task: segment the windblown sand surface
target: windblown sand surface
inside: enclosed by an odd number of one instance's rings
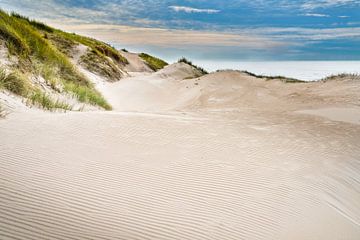
[[[161,72],[128,78],[116,83],[104,83],[99,87],[115,108],[115,112],[98,112],[55,114],[30,111],[13,113],[0,122],[0,239],[192,239],[355,239],[360,239],[360,125],[303,111],[332,108],[359,110],[359,81],[330,81],[326,83],[293,84],[255,79],[238,72],[223,72],[188,80],[188,68],[181,66],[170,66]]]

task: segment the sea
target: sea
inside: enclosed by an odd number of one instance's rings
[[[235,61],[206,61],[202,60],[200,61],[194,61],[194,63],[211,72],[212,71],[229,69],[238,70],[245,70],[259,75],[276,76],[283,76],[308,81],[313,81],[320,80],[326,77],[343,73],[354,74],[360,74],[360,61],[266,61],[247,62]]]

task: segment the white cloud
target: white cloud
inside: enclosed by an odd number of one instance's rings
[[[359,5],[360,3],[358,0],[307,0],[302,4],[302,8],[305,9],[309,10],[313,9],[322,8],[334,7],[348,5]]]
[[[360,27],[335,28],[330,28],[320,29],[308,28],[290,27],[288,28],[266,28],[252,29],[253,34],[257,34],[274,41],[291,41],[296,42],[317,41],[321,41],[337,39],[360,39]]]
[[[337,17],[341,18],[349,18],[351,16],[342,15]]]
[[[88,36],[118,45],[150,46],[184,48],[193,47],[239,47],[247,49],[260,49],[262,50],[275,49],[289,44],[279,41],[274,41],[266,37],[255,35],[250,32],[239,33],[219,32],[185,30],[180,30],[157,28],[145,28],[119,25],[97,24],[64,24],[60,22],[52,22],[51,25],[64,30]]]
[[[314,17],[329,17],[331,16],[326,14],[312,13],[305,13],[307,14],[303,14],[303,16]]]
[[[189,7],[183,6],[170,6],[168,7],[177,12],[196,13],[206,13],[211,14],[220,12],[220,10],[212,9],[201,9]]]

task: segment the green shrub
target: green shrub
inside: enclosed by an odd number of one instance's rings
[[[158,58],[157,58],[145,53],[141,53],[140,55],[139,53],[139,57],[143,59],[146,63],[152,70],[157,71],[163,68],[168,65],[168,63]]]

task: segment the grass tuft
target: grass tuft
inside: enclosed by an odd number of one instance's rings
[[[110,60],[104,56],[100,55],[97,55],[95,51],[91,50],[90,50],[80,58],[80,63],[87,69],[92,72],[95,72],[111,81],[115,81],[120,79],[122,77],[122,73],[120,69]]]
[[[141,53],[140,55],[139,53],[139,57],[143,59],[148,66],[154,71],[157,71],[163,68],[168,65],[168,63],[160,59],[145,53]]]
[[[50,96],[45,93],[42,92],[38,89],[36,89],[29,98],[32,104],[36,106],[42,107],[44,109],[49,110],[62,109],[66,111],[68,110],[72,110],[72,107],[68,104],[64,102],[58,101],[59,100],[54,101]]]
[[[26,78],[21,73],[17,72],[7,73],[4,69],[0,69],[0,87],[18,95],[22,96],[26,96],[28,92],[30,87],[31,87]]]
[[[280,80],[285,83],[306,83],[306,81],[301,80],[293,78],[290,78],[282,76],[274,76],[258,75],[248,71],[240,71],[250,76],[267,80]]]
[[[324,78],[320,80],[326,82],[324,81],[339,80],[349,79],[352,80],[360,80],[360,74],[354,74],[342,73],[340,74],[332,75]]]
[[[95,89],[82,86],[82,85],[72,83],[68,81],[65,85],[65,91],[72,93],[75,96],[82,102],[86,102],[91,104],[93,105],[97,105],[105,109],[106,110],[112,110],[112,108],[107,102]]]
[[[1,104],[0,105],[0,118],[5,118],[5,117],[7,114],[5,110]]]
[[[185,63],[193,67],[199,71],[200,71],[202,75],[205,75],[209,73],[204,69],[203,68],[193,64],[192,62],[184,57],[181,58],[177,61],[180,63]]]

